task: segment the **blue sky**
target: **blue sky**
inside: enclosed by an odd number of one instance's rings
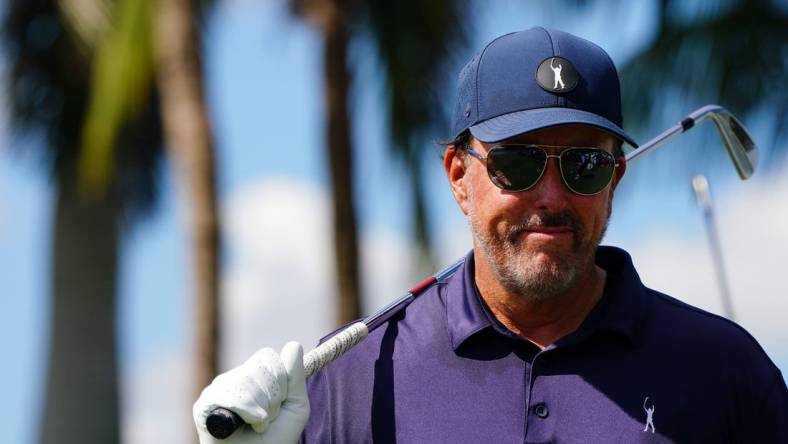
[[[220,197],[225,224],[224,291],[232,317],[224,366],[233,365],[258,346],[280,344],[289,337],[308,343],[330,329],[331,268],[326,237],[326,177],[323,147],[320,41],[310,27],[288,18],[280,1],[226,0],[208,17],[204,36],[206,81],[216,139]],[[647,284],[719,313],[701,218],[690,191],[689,178],[698,171],[709,176],[719,209],[726,263],[737,270],[731,287],[742,324],[753,332],[784,372],[788,371],[788,333],[775,321],[773,295],[786,287],[758,271],[785,257],[770,245],[785,247],[788,215],[770,202],[788,202],[787,168],[740,184],[722,151],[705,164],[675,166],[686,158],[676,152],[715,141],[710,125],[705,125],[629,168],[605,243],[623,246],[631,252]],[[175,401],[159,401],[165,418],[188,418],[188,386],[173,380],[188,378],[191,325],[190,291],[184,195],[165,161],[158,211],[125,233],[121,259],[120,330],[124,382],[125,442],[146,442],[156,427],[143,410],[155,410],[156,397],[172,391]],[[11,409],[6,436],[28,436],[37,426],[37,405],[41,402],[48,320],[49,257],[53,192],[33,157],[13,155],[8,147],[25,143],[13,139],[3,123],[0,157],[0,278],[5,294],[0,300],[0,338],[8,359],[0,369],[0,387]],[[361,43],[352,47],[354,137],[360,215],[368,307],[373,307],[398,295],[419,279],[407,265],[413,248],[409,239],[408,185],[397,163],[387,155],[385,115],[380,108],[383,87],[371,49]],[[474,2],[473,48],[500,34],[536,25],[557,26],[605,46],[619,67],[653,36],[653,1],[641,0],[616,8],[604,4],[581,15],[546,9],[550,2],[534,2],[528,9],[513,1]],[[448,191],[436,156],[426,155],[424,161],[435,164],[428,176],[430,212],[439,260],[446,265],[469,247],[465,224]],[[677,105],[675,114],[657,117],[647,134],[634,134],[638,140],[645,140],[703,103]],[[264,269],[274,254],[305,282],[277,282],[275,274]],[[271,212],[301,215],[297,224],[281,227],[270,216]],[[755,118],[745,122],[760,141],[769,128]],[[176,429],[169,442],[186,442],[188,435]],[[758,221],[757,214],[771,207],[771,220]],[[470,55],[470,50],[456,59],[455,73]],[[431,140],[424,140],[425,152],[436,153]],[[610,21],[624,24],[611,34]],[[448,90],[446,106],[451,106],[452,94]],[[292,264],[281,256],[293,256]]]

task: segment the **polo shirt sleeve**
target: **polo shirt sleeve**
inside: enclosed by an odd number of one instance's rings
[[[727,342],[728,360],[725,365],[734,370],[731,374],[735,378],[728,381],[731,391],[733,406],[736,410],[736,425],[732,424],[732,442],[773,443],[788,443],[788,389],[779,369],[753,337],[742,328],[737,326],[744,335],[739,336],[740,341],[732,340]]]
[[[788,443],[788,389],[781,374],[778,370],[774,376],[763,384],[766,388],[756,393],[752,393],[752,404],[744,402],[741,408],[742,422],[736,442]]]

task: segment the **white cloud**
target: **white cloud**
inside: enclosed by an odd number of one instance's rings
[[[123,443],[156,443],[187,444],[196,440],[191,417],[191,405],[193,401],[193,373],[186,353],[168,353],[167,355],[149,356],[146,361],[134,366],[123,375],[122,400],[122,419]]]
[[[247,185],[231,197],[225,211],[226,231],[229,259],[224,278],[225,309],[223,322],[226,341],[223,348],[223,362],[230,366],[238,364],[261,346],[280,347],[289,340],[300,341],[308,351],[320,338],[336,328],[335,317],[336,286],[328,195],[321,190],[290,179],[270,179]],[[367,232],[361,234],[360,242],[363,303],[366,312],[370,312],[405,292],[414,283],[414,249],[407,238],[388,232]]]
[[[300,182],[284,179],[275,179],[252,183],[242,188],[231,197],[225,211],[226,235],[229,257],[223,280],[225,309],[222,321],[226,339],[223,345],[223,361],[230,366],[236,365],[262,346],[280,347],[289,340],[301,341],[307,349],[333,328],[335,296],[328,201],[323,193]]]
[[[361,252],[362,260],[361,266],[362,282],[362,291],[364,295],[364,312],[373,313],[390,302],[403,294],[419,280],[417,274],[417,250],[408,239],[393,233],[383,233],[377,232],[368,234],[363,237]]]

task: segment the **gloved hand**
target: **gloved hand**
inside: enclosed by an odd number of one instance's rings
[[[309,416],[310,409],[306,390],[303,361],[303,348],[298,342],[290,342],[283,347],[280,356],[272,348],[265,348],[258,351],[242,365],[218,376],[203,391],[193,407],[193,416],[201,444],[292,444],[298,442]],[[248,425],[241,426],[228,438],[221,440],[212,437],[205,426],[205,419],[215,407],[224,407],[238,414]]]

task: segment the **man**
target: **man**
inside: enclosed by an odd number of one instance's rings
[[[494,39],[460,73],[452,142],[447,146],[443,163],[453,195],[469,221],[474,247],[456,273],[424,290],[412,303],[397,310],[363,342],[310,379],[306,394],[300,344],[287,344],[280,355],[264,348],[243,365],[217,378],[194,405],[194,416],[203,443],[214,442],[204,429],[205,416],[217,405],[233,409],[249,424],[223,442],[395,442],[403,443],[470,442],[788,442],[788,393],[782,375],[751,336],[735,324],[644,287],[624,250],[599,246],[610,216],[614,191],[627,170],[620,144],[636,144],[622,129],[618,75],[608,55],[592,43],[559,31],[536,28]],[[554,66],[561,66],[560,80]]]

